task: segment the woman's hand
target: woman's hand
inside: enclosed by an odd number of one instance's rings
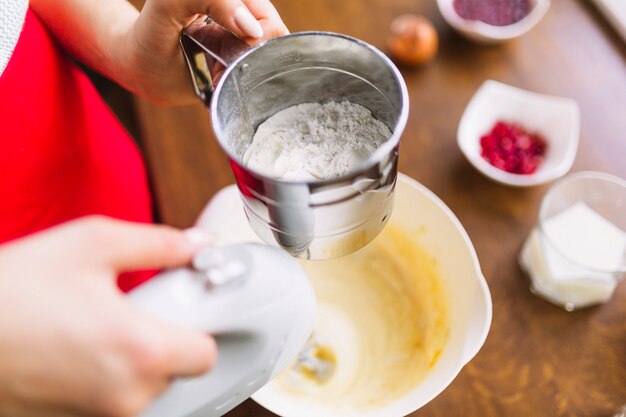
[[[199,15],[206,14],[235,34],[252,44],[288,33],[287,29],[270,0],[147,0],[140,14],[127,0],[30,0],[30,5],[63,46],[69,54],[130,90],[155,102],[167,104],[183,104],[197,101],[179,43],[179,33]]]
[[[183,103],[197,99],[194,95],[189,73],[183,58],[179,43],[179,33],[201,14],[209,15],[218,23],[249,43],[253,44],[288,33],[287,29],[277,12],[269,0],[148,0],[130,34],[130,38],[127,43],[130,48],[128,63],[132,66],[127,71],[134,73],[137,78],[134,82],[141,94],[154,100],[170,103]]]
[[[0,415],[15,417],[130,417],[134,417],[168,386],[173,377],[203,374],[216,360],[216,347],[212,338],[203,334],[174,327],[152,320],[133,308],[114,284],[118,273],[125,271],[178,266],[188,263],[197,248],[180,231],[160,226],[136,224],[99,217],[91,217],[72,222],[0,247]]]

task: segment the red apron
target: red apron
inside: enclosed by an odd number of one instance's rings
[[[36,14],[29,10],[16,48],[4,72],[0,77],[0,244],[75,218],[91,214],[100,214],[137,222],[152,222],[151,201],[145,169],[140,153],[131,138],[103,101],[87,77],[61,50]],[[122,290],[128,290],[148,278],[148,273],[121,275],[119,283]]]

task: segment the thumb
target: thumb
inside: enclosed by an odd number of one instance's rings
[[[193,235],[167,226],[136,223],[100,217],[85,220],[89,244],[94,245],[94,251],[99,261],[118,272],[175,267],[189,263],[194,253],[201,247],[210,243],[210,235],[198,229],[193,229]]]

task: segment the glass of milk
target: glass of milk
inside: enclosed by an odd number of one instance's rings
[[[569,311],[606,302],[610,299],[620,280],[626,273],[626,181],[612,175],[596,172],[581,172],[567,176],[556,183],[548,190],[541,203],[538,223],[525,242],[519,257],[520,266],[530,275],[531,290],[536,294]]]

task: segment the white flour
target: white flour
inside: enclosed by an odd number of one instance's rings
[[[374,118],[367,108],[349,101],[321,103],[305,103],[287,108],[275,114],[260,125],[243,157],[243,162],[248,167],[271,177],[288,180],[303,180],[335,178],[351,171],[390,137],[391,133],[387,126]]]

